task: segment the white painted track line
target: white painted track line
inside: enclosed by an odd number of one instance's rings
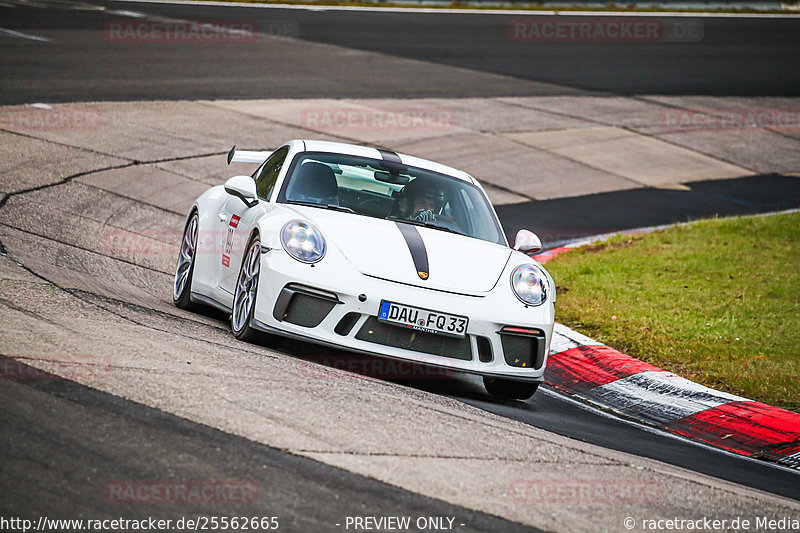
[[[192,5],[204,5],[224,7],[236,7],[278,9],[290,9],[314,11],[352,11],[404,13],[441,14],[517,15],[522,16],[587,16],[610,17],[706,17],[729,18],[800,18],[800,14],[744,13],[658,12],[572,11],[545,10],[469,9],[401,7],[316,5],[282,4],[271,4],[244,2],[204,1],[179,0],[115,0],[122,2],[131,2]]]
[[[16,31],[3,28],[0,28],[0,35],[7,35],[12,37],[21,38],[37,41],[46,42],[52,42],[52,40],[48,38],[31,35]]]

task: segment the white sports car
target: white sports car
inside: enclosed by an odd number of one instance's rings
[[[238,339],[251,340],[261,331],[376,356],[394,358],[482,376],[488,393],[504,398],[528,399],[542,381],[554,323],[555,284],[544,268],[527,255],[538,251],[542,246],[535,234],[521,229],[511,250],[497,217],[481,185],[470,174],[430,161],[374,148],[320,141],[292,140],[271,153],[231,150],[227,161],[260,164],[252,176],[237,176],[199,196],[189,212],[179,253],[173,296],[175,305],[184,309],[197,302],[230,312],[232,332]]]

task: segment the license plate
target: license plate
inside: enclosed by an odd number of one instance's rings
[[[468,317],[456,315],[391,302],[383,300],[381,304],[378,319],[383,322],[410,329],[431,333],[461,338],[465,337],[468,324]]]

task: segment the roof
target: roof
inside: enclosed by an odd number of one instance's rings
[[[376,148],[353,144],[315,140],[302,140],[305,146],[306,151],[338,153],[371,158],[376,159],[383,159],[380,151]],[[473,177],[463,171],[438,163],[428,160],[404,154],[398,153],[397,154],[403,164],[428,170],[444,174],[461,179],[470,183],[476,183]]]

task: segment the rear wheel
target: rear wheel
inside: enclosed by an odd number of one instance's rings
[[[186,225],[181,243],[174,282],[173,293],[173,301],[176,306],[182,309],[187,309],[191,307],[191,288],[197,247],[198,233],[198,215],[195,210]]]
[[[252,342],[257,339],[259,332],[250,326],[255,310],[258,283],[260,272],[260,254],[261,248],[259,236],[255,235],[252,239],[242,262],[235,290],[231,319],[231,328],[234,335],[237,339]]]
[[[526,400],[532,397],[538,389],[539,383],[524,382],[486,376],[483,379],[485,388],[491,395],[499,398],[517,400]]]

